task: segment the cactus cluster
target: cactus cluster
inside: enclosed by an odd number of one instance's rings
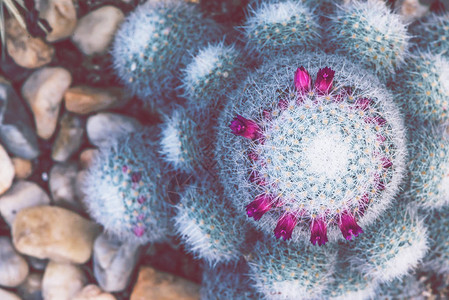
[[[449,181],[448,141],[445,135],[449,94],[449,64],[441,45],[428,42],[425,49],[413,39],[402,19],[378,0],[354,1],[327,9],[310,1],[272,0],[252,4],[243,26],[242,43],[229,45],[213,23],[202,19],[200,12],[173,1],[145,4],[129,16],[116,37],[114,55],[118,73],[141,98],[165,107],[157,138],[148,138],[138,132],[104,149],[89,173],[85,188],[91,215],[108,230],[123,238],[139,242],[153,242],[176,232],[187,250],[207,263],[201,294],[204,299],[346,299],[421,297],[424,291],[421,283],[408,275],[417,269],[447,274]],[[169,206],[166,201],[170,172],[189,175],[189,185],[180,188],[180,201]],[[162,105],[164,97],[172,98],[175,91],[186,99],[180,106]],[[159,59],[151,61],[154,71],[146,73],[151,50],[157,48]],[[419,36],[430,30],[441,32],[441,28],[422,23]],[[154,35],[170,27],[167,37]]]

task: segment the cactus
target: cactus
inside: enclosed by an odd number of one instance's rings
[[[213,168],[214,163],[208,154],[211,152],[210,146],[211,140],[211,128],[204,125],[209,121],[205,118],[196,117],[194,120],[190,115],[195,112],[187,111],[184,108],[180,107],[169,116],[166,116],[165,121],[161,126],[160,152],[165,162],[166,162],[176,170],[187,173],[198,172],[210,172]],[[191,140],[192,135],[197,137]]]
[[[255,283],[253,287],[267,299],[319,299],[330,280],[330,276],[334,271],[334,264],[336,260],[336,252],[331,249],[324,248],[318,249],[309,244],[277,241],[267,236],[263,241],[258,242],[253,250],[249,263],[250,267],[250,277]]]
[[[363,274],[365,274],[377,281],[386,282],[400,277],[417,266],[428,250],[427,239],[427,230],[423,223],[423,218],[417,215],[416,208],[405,203],[398,203],[393,207],[386,211],[381,218],[371,225],[372,229],[368,228],[366,234],[361,237],[350,249],[346,248],[346,252],[352,252],[351,259],[351,264]]]
[[[220,29],[216,23],[202,15],[196,7],[183,1],[167,0],[150,0],[140,6],[128,16],[118,31],[115,38],[112,51],[115,69],[122,82],[140,98],[157,107],[163,106],[165,102],[173,101],[176,95],[176,90],[180,83],[181,70],[189,61],[189,51],[193,53],[197,49],[216,39],[220,34]]]
[[[201,184],[195,184],[188,188],[181,196],[181,200],[177,207],[178,212],[175,218],[176,228],[182,238],[187,244],[186,248],[200,258],[211,264],[215,264],[219,262],[237,261],[241,256],[241,247],[245,240],[245,233],[247,229],[240,225],[245,222],[244,217],[236,215],[226,202],[220,195],[220,191],[215,185],[214,188],[206,183]]]
[[[428,255],[424,258],[423,265],[426,270],[432,270],[438,273],[445,274],[449,274],[449,237],[447,233],[447,229],[449,225],[449,207],[445,207],[431,212],[425,221],[428,226],[429,242],[429,246],[430,250]]]
[[[402,64],[408,55],[408,46],[410,37],[407,32],[407,27],[402,21],[400,16],[392,13],[386,5],[381,1],[369,1],[353,1],[349,4],[341,7],[331,19],[331,24],[327,32],[327,37],[329,48],[332,52],[350,57],[371,69],[384,81],[394,73],[396,68]]]
[[[234,94],[218,120],[218,126],[216,152],[218,173],[226,194],[239,210],[246,205],[248,215],[261,220],[254,223],[267,234],[275,230],[275,235],[281,234],[279,230],[288,224],[288,232],[282,235],[284,239],[292,238],[297,241],[309,236],[312,243],[324,244],[328,239],[325,231],[329,230],[329,238],[336,239],[340,230],[345,238],[353,237],[346,229],[353,227],[355,236],[362,230],[355,222],[366,225],[374,221],[394,197],[404,174],[405,146],[404,130],[401,117],[389,94],[376,79],[360,70],[341,56],[315,55],[306,55],[272,61],[250,75],[238,93]],[[311,76],[319,75],[312,89]],[[253,210],[260,210],[264,216],[253,215]],[[238,133],[242,127],[247,126],[246,132]],[[301,87],[301,79],[305,84],[305,88]],[[297,69],[302,64],[307,68]]]
[[[409,126],[416,126],[425,122],[440,123],[444,123],[448,121],[449,88],[449,60],[439,55],[435,55],[428,52],[417,54],[414,58],[410,60],[406,67],[399,72],[397,76],[398,80],[393,87],[397,95],[397,100],[402,106],[409,120],[412,124]]]
[[[411,27],[411,32],[416,36],[413,40],[420,49],[427,50],[431,50],[435,54],[439,54],[449,59],[449,13],[446,13],[442,15],[436,14],[432,14],[428,16],[419,22],[415,25]]]
[[[407,274],[401,278],[393,280],[392,282],[380,284],[376,290],[376,299],[384,300],[397,299],[407,299],[422,300],[426,299],[425,295],[426,289],[425,285],[417,279],[415,275],[409,275]]]
[[[218,299],[229,299],[238,300],[257,299],[261,299],[263,296],[252,287],[252,283],[248,275],[249,269],[246,261],[242,260],[235,264],[228,265],[222,264],[215,267],[206,266],[203,275],[202,286],[200,291],[201,299],[205,300]]]
[[[443,136],[442,129],[431,129],[424,127],[423,133],[412,133],[412,137],[409,146],[411,155],[409,182],[409,186],[406,191],[411,199],[425,209],[430,209],[441,208],[449,204],[449,140]]]
[[[270,55],[274,53],[295,52],[301,51],[306,49],[311,50],[317,48],[320,41],[320,27],[318,23],[318,19],[314,14],[314,9],[299,1],[289,0],[274,0],[266,2],[262,2],[250,8],[249,16],[244,24],[243,28],[246,39],[246,47],[249,52],[254,52],[266,55]]]
[[[233,90],[241,78],[244,73],[245,67],[242,56],[235,45],[228,46],[222,41],[221,43],[210,45],[201,49],[197,55],[193,58],[192,62],[187,65],[182,80],[189,108],[195,109],[200,113],[205,113],[201,110],[210,110],[217,106],[229,92]]]
[[[83,181],[84,202],[90,214],[96,221],[104,226],[105,230],[120,239],[141,244],[158,241],[164,241],[173,234],[169,219],[173,213],[172,209],[166,201],[169,185],[168,174],[164,172],[155,152],[157,144],[154,140],[154,129],[146,129],[122,137],[99,149],[99,153],[95,158],[93,164],[87,171]]]

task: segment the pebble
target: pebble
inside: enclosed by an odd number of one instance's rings
[[[54,42],[60,40],[70,37],[76,28],[77,20],[76,10],[74,5],[73,0],[41,0],[36,2],[37,9],[39,12],[39,17],[44,19],[48,22],[52,29],[46,36],[46,40],[50,42]]]
[[[25,28],[23,28],[15,18],[11,17],[5,22],[6,44],[7,52],[15,62],[20,66],[31,69],[38,68],[50,63],[54,55],[55,51],[54,47],[45,42],[41,37],[32,37]]]
[[[115,238],[109,237],[103,233],[95,240],[93,253],[94,275],[102,289],[108,292],[118,292],[124,290],[127,286],[132,273],[139,257],[138,253],[139,247],[138,245],[129,243],[122,243]]]
[[[13,164],[7,153],[5,149],[0,145],[0,195],[7,191],[11,186],[15,175],[15,172]]]
[[[42,259],[48,258],[53,261],[60,262],[70,262],[80,264],[87,262],[92,254],[93,243],[95,238],[99,232],[99,227],[95,223],[83,218],[77,214],[63,208],[52,206],[39,206],[22,210],[17,215],[12,227],[13,242],[16,248],[20,253],[36,257]]]
[[[42,205],[47,205],[50,203],[50,199],[46,192],[38,185],[34,182],[22,180],[15,182],[12,186],[5,194],[0,197],[0,212],[3,217],[10,227],[12,225],[18,212],[25,208],[37,206]]]
[[[72,154],[78,151],[81,145],[84,132],[84,124],[83,120],[78,117],[74,115],[69,113],[65,113],[62,117],[60,121],[60,128],[56,138],[53,144],[52,152],[51,156],[54,161],[63,162],[70,158]]]
[[[81,152],[79,161],[80,167],[81,169],[85,169],[89,168],[92,164],[94,160],[94,158],[99,152],[97,149],[89,148],[87,149],[86,149]]]
[[[5,300],[20,300],[22,299],[15,294],[11,292],[0,288],[0,299]]]
[[[79,20],[78,24],[72,37],[73,42],[77,45],[80,50],[86,55],[100,54],[106,52],[113,39],[115,33],[119,26],[123,21],[125,16],[121,10],[113,6],[107,5],[90,12]]]
[[[141,267],[139,273],[137,282],[132,292],[130,300],[165,300],[169,299],[186,300],[200,299],[200,295],[199,292],[200,286],[192,282],[168,273],[158,271],[150,267]]]
[[[108,143],[112,140],[116,139],[121,136],[136,131],[142,127],[139,121],[131,117],[115,113],[102,112],[96,114],[89,117],[87,121],[87,134],[89,139],[92,144],[99,147],[100,146]]]
[[[38,143],[36,133],[32,121],[31,115],[27,110],[25,104],[8,81],[1,77],[0,78],[0,139],[8,151],[17,156],[27,159],[35,159],[39,154]]]
[[[49,184],[50,192],[53,200],[56,205],[78,211],[82,211],[81,203],[77,200],[75,188],[76,188],[76,179],[78,171],[78,167],[76,163],[55,163],[50,171]]]
[[[40,273],[30,273],[25,280],[18,288],[18,293],[23,299],[30,300],[42,300],[42,287],[43,275]]]
[[[0,286],[15,287],[21,284],[26,278],[28,274],[29,270],[28,264],[24,258],[17,253],[8,237],[0,237]]]
[[[42,284],[42,292],[44,300],[72,300],[75,295],[80,291],[87,282],[86,276],[80,267],[67,263],[62,263],[50,262],[45,271]]]
[[[36,125],[38,136],[44,139],[49,139],[54,133],[56,126],[61,103],[65,92],[71,84],[72,78],[71,74],[66,69],[59,67],[45,67],[33,73],[25,82],[22,87],[22,95],[29,105],[33,113]]]
[[[116,299],[112,294],[104,292],[96,285],[91,284],[86,286],[77,294],[75,296],[72,300],[116,300]]]
[[[112,108],[119,108],[124,106],[131,98],[129,93],[125,93],[123,89],[118,87],[102,88],[97,88],[86,86],[76,86],[67,90],[64,97],[67,110],[79,114],[87,114]]]
[[[29,160],[18,157],[14,157],[11,159],[15,170],[15,178],[18,179],[25,179],[29,177],[32,174],[33,168],[31,161]]]

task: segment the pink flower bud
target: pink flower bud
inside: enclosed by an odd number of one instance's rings
[[[274,229],[274,233],[277,239],[281,237],[285,240],[291,239],[292,232],[297,223],[297,220],[295,216],[291,213],[287,213],[279,219],[276,228]]]
[[[317,77],[315,84],[315,88],[320,92],[325,94],[329,92],[331,90],[333,82],[335,71],[328,67],[326,67],[318,70]]]
[[[260,129],[258,125],[253,121],[245,118],[240,115],[237,115],[231,122],[230,127],[232,131],[233,134],[245,137],[246,138],[254,140],[254,139],[258,139],[260,136]]]
[[[252,217],[257,221],[269,210],[271,209],[273,202],[273,198],[271,195],[263,194],[258,196],[257,196],[254,201],[253,201],[248,205],[246,207],[248,217]]]
[[[296,70],[294,81],[296,90],[304,93],[308,92],[311,88],[311,78],[309,74],[306,69],[302,66]]]
[[[324,244],[328,241],[327,234],[327,226],[323,218],[318,218],[313,220],[310,226],[311,235],[310,240],[310,242],[315,246],[317,242],[319,246],[325,245]]]
[[[351,240],[352,236],[357,237],[360,233],[364,233],[361,227],[357,224],[355,218],[347,212],[345,212],[340,218],[339,226],[342,233],[346,240]]]

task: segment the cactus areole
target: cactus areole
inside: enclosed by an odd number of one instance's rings
[[[260,116],[249,115],[244,111],[240,111],[229,124],[232,133],[240,138],[247,148],[247,155],[250,162],[247,173],[249,187],[260,192],[246,207],[247,215],[260,222],[267,213],[275,214],[278,220],[273,232],[277,238],[290,239],[295,226],[304,226],[310,233],[310,242],[315,245],[323,245],[328,241],[327,228],[331,226],[339,229],[346,240],[350,240],[364,232],[358,222],[383,193],[392,180],[397,145],[393,143],[395,130],[386,118],[382,105],[378,105],[378,99],[358,96],[357,86],[342,86],[342,83],[334,82],[335,71],[330,67],[319,68],[314,81],[305,66],[299,66],[291,82],[291,89],[278,91],[277,108],[260,107]]]

